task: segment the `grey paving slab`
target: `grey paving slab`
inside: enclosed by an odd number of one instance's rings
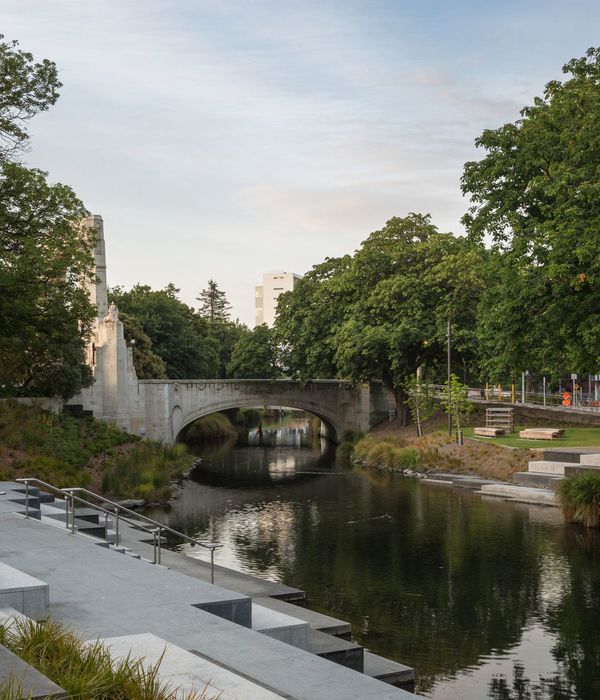
[[[133,659],[141,659],[145,669],[158,666],[157,678],[160,682],[168,684],[170,688],[177,689],[176,697],[184,699],[190,691],[201,691],[205,689],[207,700],[217,697],[221,700],[273,700],[283,697],[197,655],[187,651],[162,639],[154,634],[146,634],[107,638],[102,640],[103,644],[109,648],[113,659],[125,658],[129,656]]]
[[[0,690],[4,688],[10,688],[19,693],[21,697],[33,700],[44,698],[65,698],[67,695],[65,691],[38,671],[26,663],[4,646],[0,645]]]
[[[0,559],[35,577],[43,576],[51,591],[51,616],[90,638],[151,633],[187,650],[198,651],[202,656],[283,696],[300,700],[395,700],[414,696],[288,644],[283,643],[194,607],[200,594],[206,598],[209,587],[217,590],[216,597],[225,595],[223,590],[172,570],[166,570],[94,545],[90,541],[36,521],[9,514],[0,516]]]
[[[350,623],[332,617],[301,606],[290,603],[279,599],[267,597],[259,597],[252,600],[260,605],[308,622],[310,628],[316,630],[337,636],[345,637],[351,635],[351,627]]]
[[[414,669],[410,667],[385,658],[364,650],[364,673],[372,677],[391,683],[409,683],[414,680]]]

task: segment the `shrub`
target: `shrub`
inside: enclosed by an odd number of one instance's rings
[[[233,437],[238,433],[227,416],[221,413],[215,413],[198,419],[187,428],[184,435],[184,441],[190,444],[202,443],[208,441]]]
[[[557,491],[557,497],[561,505],[565,519],[569,522],[580,522],[586,527],[600,527],[600,474],[589,471],[582,474],[570,477],[560,482]]]
[[[336,464],[342,466],[350,464],[353,451],[353,446],[351,442],[344,442],[338,446],[336,452]]]

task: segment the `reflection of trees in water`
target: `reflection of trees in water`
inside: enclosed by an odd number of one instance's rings
[[[370,650],[415,666],[418,672],[417,691],[430,690],[436,680],[477,664],[482,657],[506,654],[517,645],[527,624],[542,624],[557,640],[553,652],[560,675],[543,679],[526,677],[522,666],[513,679],[496,678],[489,689],[492,700],[561,700],[565,698],[600,699],[600,630],[595,622],[600,618],[600,533],[568,528],[530,518],[528,510],[479,499],[469,493],[427,486],[375,471],[350,470],[342,474],[330,472],[331,456],[299,449],[295,472],[275,474],[268,467],[277,454],[287,454],[286,450],[244,448],[206,453],[197,477],[200,483],[189,484],[190,496],[194,489],[203,506],[195,512],[196,523],[211,521],[215,539],[225,539],[249,571],[279,575],[280,581],[306,589],[312,606],[353,623],[354,636]],[[175,502],[174,514],[183,520],[192,504]],[[322,470],[325,474],[301,474]]]
[[[556,675],[548,679],[540,678],[538,682],[533,682],[525,676],[524,667],[518,663],[514,663],[512,683],[503,676],[495,677],[490,683],[487,697],[491,700],[574,700],[568,682]],[[582,700],[583,696],[576,696]]]
[[[539,544],[523,526],[523,515],[506,508],[496,509],[468,495],[405,484],[402,490],[392,488],[394,479],[383,475],[378,486],[361,479],[361,492],[352,496],[352,518],[329,517],[325,525],[315,528],[298,523],[296,560],[291,568],[283,561],[285,582],[306,588],[311,598],[332,614],[353,621],[355,637],[371,650],[419,667],[418,691],[429,689],[438,674],[450,675],[477,662],[483,654],[509,648],[518,642],[527,617],[537,606],[539,583]],[[385,512],[390,518],[378,518]],[[357,523],[349,526],[348,519]]]
[[[553,650],[554,657],[563,666],[565,676],[575,689],[576,697],[583,700],[600,698],[600,627],[597,623],[600,618],[600,533],[575,526],[567,526],[562,529],[559,544],[562,555],[567,562],[568,581],[559,599],[546,608],[544,623],[559,638]]]

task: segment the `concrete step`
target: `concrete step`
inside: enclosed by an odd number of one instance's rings
[[[266,597],[253,598],[254,602],[264,607],[286,614],[304,621],[308,623],[310,628],[319,631],[324,632],[331,635],[343,637],[349,637],[351,633],[351,626],[348,622],[334,618],[298,605],[293,604],[276,598]]]
[[[192,691],[201,691],[206,688],[206,698],[214,698],[218,696],[220,700],[275,700],[282,696],[199,655],[186,650],[150,633],[101,639],[102,643],[108,648],[113,659],[122,659],[130,655],[132,659],[141,659],[144,668],[148,669],[158,664],[157,681],[168,684],[172,689],[177,689],[176,698],[184,698]]]
[[[49,584],[3,562],[0,562],[0,608],[11,608],[35,620],[42,619],[47,615],[49,604]]]
[[[558,485],[564,478],[564,477],[560,475],[527,471],[529,472],[518,472],[513,475],[513,480],[516,485],[521,486],[536,488],[546,489],[554,491]],[[568,467],[564,469],[567,471]]]
[[[309,645],[309,626],[307,622],[272,609],[257,604],[253,600],[252,607],[252,629],[263,634],[301,649],[307,650]]]
[[[499,497],[510,501],[541,505],[553,506],[558,507],[554,492],[550,490],[520,486],[509,484],[498,483],[493,485],[484,485],[478,493],[483,496]]]
[[[543,459],[549,461],[553,461],[573,463],[579,463],[581,454],[576,451],[553,449],[552,450],[543,450]]]
[[[563,462],[547,460],[533,460],[528,463],[528,472],[543,473],[564,476],[566,467],[574,466],[572,462]]]
[[[580,454],[580,464],[590,466],[596,466],[600,467],[600,454]]]
[[[16,624],[20,624],[30,622],[35,622],[31,618],[12,607],[0,608],[0,626],[9,629]]]
[[[574,476],[582,474],[588,472],[600,473],[600,466],[591,465],[585,464],[573,464],[565,468],[565,476]]]
[[[308,651],[316,655],[333,662],[362,673],[364,670],[364,651],[363,647],[355,643],[321,632],[310,629]]]
[[[15,694],[15,698],[26,698],[30,700],[38,700],[49,698],[56,700],[67,697],[67,693],[60,687],[5,647],[0,644],[0,689],[6,690],[9,696],[12,690]]]
[[[406,687],[414,684],[414,669],[410,667],[374,654],[365,650],[364,653],[364,673],[369,676],[392,685]]]
[[[76,520],[85,521],[96,525],[100,525],[100,514],[95,510],[88,508],[75,508],[75,514]],[[44,512],[51,517],[64,520],[65,516],[65,509],[56,508],[53,506],[44,506]],[[102,525],[104,521],[104,518],[102,518]],[[70,513],[68,517],[71,517]]]

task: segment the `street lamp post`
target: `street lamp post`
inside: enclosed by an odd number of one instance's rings
[[[447,379],[448,403],[450,404],[451,376],[451,326],[450,319],[448,319],[447,324]],[[450,437],[452,434],[452,420],[451,412],[448,413],[448,433]]]

